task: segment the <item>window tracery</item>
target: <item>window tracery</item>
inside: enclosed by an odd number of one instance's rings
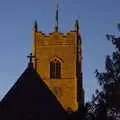
[[[55,59],[51,61],[50,64],[50,78],[53,79],[60,79],[61,75],[61,62],[57,59]]]

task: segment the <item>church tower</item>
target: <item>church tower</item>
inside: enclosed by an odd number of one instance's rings
[[[79,24],[77,19],[75,22],[74,29],[66,34],[59,32],[58,19],[58,5],[57,3],[56,18],[56,24],[53,32],[48,35],[47,35],[39,30],[38,29],[37,21],[34,23],[32,31],[33,33],[32,54],[34,56],[33,61],[33,65],[35,70],[37,71],[41,78],[48,87],[53,93],[66,111],[68,111],[72,112],[76,111],[81,104],[83,104],[83,95],[82,76],[82,69],[81,71],[82,65],[82,55],[81,42],[81,38],[79,32]]]

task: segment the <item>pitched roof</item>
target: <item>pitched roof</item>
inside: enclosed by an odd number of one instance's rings
[[[42,120],[62,120],[66,119],[67,115],[67,114],[62,107],[56,98],[44,83],[41,79],[37,72],[32,68],[34,67],[29,66],[9,91],[1,101],[0,110],[0,120],[22,120],[26,119],[35,120],[39,119]]]

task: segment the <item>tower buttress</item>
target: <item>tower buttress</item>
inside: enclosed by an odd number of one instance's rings
[[[36,19],[35,21],[32,28],[32,34],[33,38],[32,39],[32,53],[34,57],[35,55],[35,58],[33,60],[34,66],[33,66],[36,70],[36,32],[38,32],[38,28],[37,21]]]
[[[83,97],[84,92],[83,87],[83,83],[82,78],[83,80],[82,75],[82,48],[81,37],[79,31],[79,21],[77,20],[75,21],[74,30],[76,31],[77,37],[77,48],[76,46],[77,51],[76,49],[77,53],[76,65],[76,69],[77,73],[76,71],[77,81],[77,97],[79,98],[77,98],[79,106],[82,104],[79,102],[83,102],[84,96]]]
[[[82,45],[81,41],[81,37],[79,31],[79,21],[77,20],[75,21],[74,30],[76,31],[77,37],[77,59],[80,63],[82,59],[82,47],[81,43]]]

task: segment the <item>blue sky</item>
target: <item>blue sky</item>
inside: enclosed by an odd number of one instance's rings
[[[38,20],[39,28],[42,31],[46,33],[52,32],[54,27],[55,21],[55,0],[0,0],[0,57],[0,94],[0,98],[2,98],[19,77],[25,69],[27,65],[28,60],[26,56],[31,52],[32,40],[32,27],[34,20]],[[111,42],[107,41],[105,37],[105,33],[110,33],[118,35],[119,33],[116,27],[117,23],[120,23],[120,0],[59,0],[60,5],[59,12],[59,24],[61,32],[67,32],[72,30],[75,20],[78,19],[80,24],[80,33],[82,38],[83,58],[83,78],[85,93],[85,99],[86,101],[90,100],[93,93],[97,87],[97,81],[94,73],[95,69],[99,69],[100,71],[104,71],[104,66],[105,56],[113,51],[113,47]]]

